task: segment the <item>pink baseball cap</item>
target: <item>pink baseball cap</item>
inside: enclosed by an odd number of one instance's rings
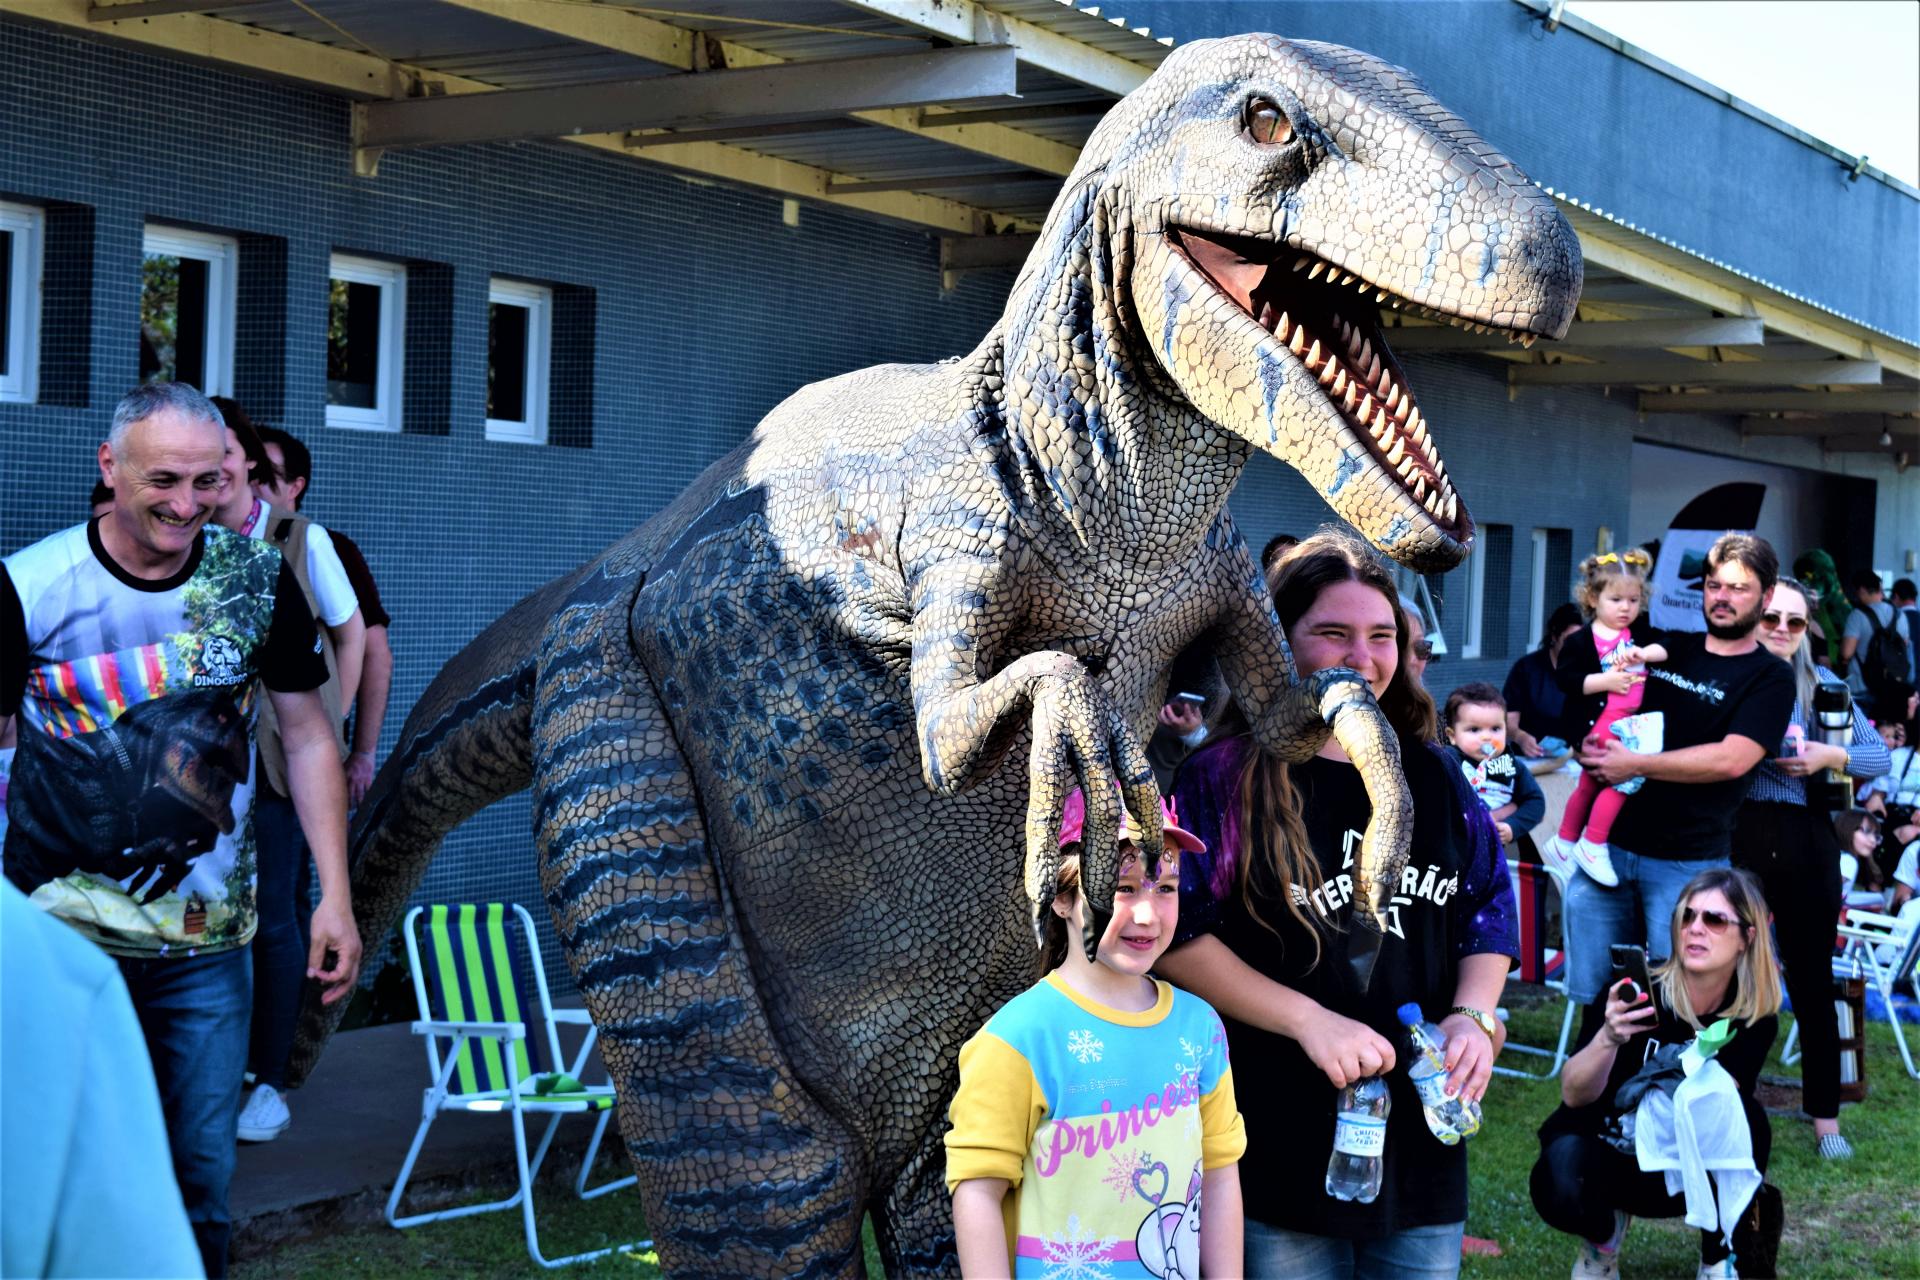
[[[1059,839],[1061,845],[1082,840],[1087,804],[1083,791],[1077,787],[1064,801]],[[1186,852],[1205,853],[1207,847],[1200,839],[1180,826],[1174,803],[1170,798],[1162,797],[1160,802],[1164,835],[1172,838],[1178,847]],[[1123,802],[1120,812],[1120,822],[1117,841],[1133,840],[1138,844],[1140,834]]]

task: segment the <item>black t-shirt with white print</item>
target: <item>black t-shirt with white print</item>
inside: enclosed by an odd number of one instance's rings
[[[1395,1011],[1403,1003],[1416,1002],[1435,1020],[1450,1008],[1457,987],[1456,922],[1447,905],[1466,878],[1472,846],[1445,763],[1428,750],[1410,750],[1402,758],[1416,814],[1408,862],[1390,907],[1387,929],[1368,990],[1360,991],[1346,956],[1353,924],[1354,866],[1372,809],[1359,772],[1350,764],[1315,757],[1291,770],[1308,835],[1325,881],[1308,901],[1308,908],[1338,931],[1322,931],[1318,964],[1310,935],[1255,878],[1250,889],[1261,917],[1279,936],[1249,915],[1238,893],[1223,903],[1217,938],[1261,973],[1386,1036],[1403,1056],[1409,1050]],[[1333,1144],[1337,1092],[1296,1041],[1226,1018],[1235,1077],[1259,1083],[1242,1088],[1238,1101],[1250,1135],[1262,1135],[1241,1158],[1246,1216],[1284,1229],[1365,1240],[1412,1227],[1460,1222],[1467,1215],[1466,1147],[1441,1145],[1430,1133],[1404,1063],[1386,1077],[1391,1100],[1381,1192],[1371,1204],[1338,1201],[1325,1192],[1326,1161]]]
[[[1668,661],[1648,667],[1641,712],[1663,712],[1665,752],[1718,742],[1735,734],[1761,744],[1769,754],[1778,748],[1791,717],[1795,696],[1791,669],[1763,647],[1735,657],[1708,653],[1704,633],[1668,635]],[[1611,842],[1639,856],[1667,860],[1700,860],[1729,856],[1734,816],[1759,766],[1736,778],[1708,783],[1679,783],[1648,778],[1640,790],[1628,797],[1611,833]]]

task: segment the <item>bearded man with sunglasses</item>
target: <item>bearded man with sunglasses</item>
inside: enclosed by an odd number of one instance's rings
[[[1717,540],[1708,553],[1703,593],[1705,632],[1670,635],[1668,661],[1648,668],[1642,711],[1663,713],[1664,751],[1637,755],[1616,739],[1589,738],[1581,747],[1580,764],[1609,786],[1640,776],[1647,781],[1629,796],[1611,832],[1610,855],[1620,883],[1610,888],[1581,873],[1567,887],[1567,916],[1575,924],[1569,942],[1569,996],[1586,1004],[1599,997],[1610,975],[1609,947],[1616,943],[1643,944],[1655,964],[1668,958],[1670,938],[1667,926],[1684,885],[1702,871],[1730,865],[1736,813],[1761,762],[1779,753],[1795,699],[1789,666],[1760,645],[1755,631],[1778,576],[1778,558],[1764,538],[1730,533]]]

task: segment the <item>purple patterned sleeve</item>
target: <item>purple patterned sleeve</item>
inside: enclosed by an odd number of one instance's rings
[[[1238,780],[1251,744],[1247,737],[1236,737],[1209,743],[1182,763],[1172,796],[1182,825],[1207,845],[1207,853],[1182,856],[1179,916],[1173,946],[1178,946],[1199,935],[1213,933],[1219,925],[1221,909],[1237,883],[1238,830],[1236,796]]]
[[[1468,785],[1462,773],[1448,762],[1445,749],[1429,742],[1428,747],[1441,761],[1454,794],[1454,802],[1464,824],[1469,844],[1467,868],[1460,891],[1450,902],[1456,957],[1478,954],[1501,954],[1518,964],[1517,905],[1498,834],[1484,805]]]

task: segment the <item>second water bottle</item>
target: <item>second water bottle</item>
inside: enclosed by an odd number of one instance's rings
[[[1426,1021],[1419,1006],[1413,1002],[1400,1007],[1398,1014],[1411,1039],[1413,1052],[1408,1061],[1408,1074],[1420,1097],[1429,1129],[1440,1142],[1450,1146],[1476,1134],[1482,1124],[1479,1105],[1461,1096],[1447,1096],[1446,1089],[1448,1073],[1445,1066],[1446,1037],[1435,1024]]]

